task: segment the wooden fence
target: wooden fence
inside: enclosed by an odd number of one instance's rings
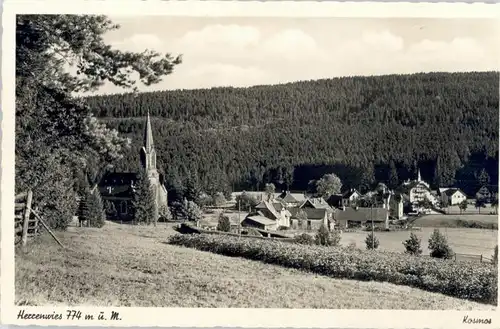
[[[27,244],[28,238],[30,238],[39,235],[38,219],[35,216],[33,219],[31,208],[33,195],[32,191],[28,191],[19,194],[15,196],[15,243],[17,244],[22,243],[23,247]]]
[[[61,247],[64,247],[41,217],[33,207],[33,194],[31,190],[15,195],[15,206],[14,225],[15,243],[17,246],[20,242],[25,247],[29,239],[41,235],[40,228],[41,227],[45,228],[48,232]]]
[[[490,263],[492,262],[492,258],[486,257],[481,254],[480,255],[474,254],[465,254],[455,253],[453,259],[453,260],[458,261],[471,261],[483,263]]]

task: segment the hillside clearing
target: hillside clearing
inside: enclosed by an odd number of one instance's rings
[[[412,288],[385,283],[355,281],[334,279],[238,258],[233,258],[165,244],[167,237],[175,231],[163,224],[157,227],[137,227],[107,223],[103,229],[73,228],[58,235],[68,249],[64,251],[46,237],[33,244],[30,252],[24,254],[20,250],[16,255],[16,303],[20,305],[68,305],[167,307],[228,307],[283,308],[435,309],[478,310],[492,310],[492,306],[457,299]]]

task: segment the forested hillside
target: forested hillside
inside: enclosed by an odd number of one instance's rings
[[[146,112],[151,114],[160,170],[165,174],[168,188],[178,188],[196,181],[206,190],[263,188],[264,183],[272,181],[281,189],[306,189],[309,181],[321,177],[324,173],[335,172],[342,180],[345,188],[354,187],[363,189],[376,181],[384,181],[393,186],[416,175],[416,166],[420,167],[423,178],[436,186],[457,185],[472,194],[477,187],[479,173],[484,168],[489,175],[491,183],[496,184],[498,177],[499,77],[497,72],[473,73],[439,73],[369,77],[351,77],[246,88],[218,88],[88,97],[86,101],[97,116],[105,120],[109,126],[132,138],[134,146],[116,166],[116,170],[135,170],[138,165],[138,151],[141,144]]]

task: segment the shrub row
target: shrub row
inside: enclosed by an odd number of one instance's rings
[[[231,236],[193,235],[172,235],[168,243],[229,256],[248,258],[282,266],[304,270],[331,277],[360,280],[372,280],[410,286],[433,292],[437,292],[455,297],[496,305],[497,301],[497,267],[492,265],[467,262],[454,263],[456,262],[388,252],[364,250],[356,250],[339,247],[329,247],[294,244],[273,240],[241,239]]]

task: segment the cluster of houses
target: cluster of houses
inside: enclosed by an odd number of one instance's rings
[[[279,193],[253,192],[234,192],[231,200],[237,200],[244,194],[259,202],[242,218],[241,227],[253,227],[265,230],[292,229],[317,230],[320,226],[325,225],[331,230],[335,228],[344,229],[374,225],[376,227],[383,229],[388,229],[391,222],[406,219],[408,214],[424,213],[430,209],[441,207],[444,203],[448,206],[456,205],[468,200],[466,194],[458,188],[441,188],[437,190],[431,190],[430,185],[421,179],[419,171],[417,179],[406,181],[394,191],[390,190],[383,184],[379,184],[376,190],[362,194],[354,188],[344,193],[332,195],[326,199],[309,196],[304,193],[293,193],[286,191]],[[476,198],[489,199],[493,196],[487,187],[483,187],[477,193]]]

